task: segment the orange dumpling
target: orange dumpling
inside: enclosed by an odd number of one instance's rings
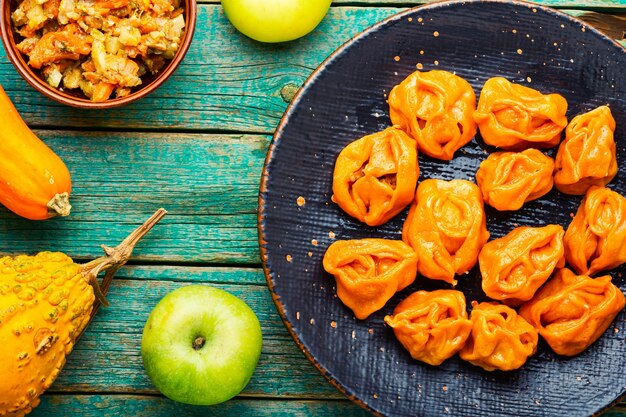
[[[470,317],[473,327],[469,338],[460,352],[461,359],[465,360],[488,371],[499,370],[506,371],[520,368],[536,351],[538,340],[538,334],[534,327],[516,313],[514,309],[495,302],[484,302],[479,304],[474,304]]]
[[[557,94],[545,95],[534,89],[513,83],[501,77],[495,77],[486,81],[481,92],[477,109],[473,115],[474,120],[478,125],[482,137],[486,144],[509,150],[517,150],[531,147],[538,148],[547,148],[556,146],[559,142],[561,133],[567,124],[566,113],[568,105],[564,97]]]
[[[417,256],[410,246],[399,240],[393,240],[369,238],[368,239],[336,241],[328,247],[323,259],[323,268],[335,277],[337,286],[337,295],[344,304],[352,310],[358,319],[365,319],[371,314],[381,309],[392,296],[412,283],[416,279]]]
[[[618,169],[616,155],[616,145],[614,139],[614,134],[616,123],[608,106],[601,106],[587,113],[574,117],[567,127],[565,139],[560,145],[556,157],[556,170],[554,176],[554,181],[557,189],[566,194],[584,195],[591,185],[604,186],[614,178]]]
[[[576,275],[568,269],[561,269],[545,286],[541,288],[532,300],[522,305],[519,312],[527,320],[537,329],[540,334],[557,354],[569,356],[577,355],[583,351],[601,336],[616,316],[625,307],[625,297],[619,289],[611,283],[611,276],[607,275],[593,279],[585,275]]]
[[[476,180],[482,194],[485,203],[500,211],[520,209],[525,202],[537,199],[548,193],[553,185],[554,160],[535,149],[528,149],[521,152],[495,152],[482,162],[476,174]]]
[[[514,306],[531,299],[535,293],[548,279],[556,268],[562,268],[565,264],[563,240],[564,230],[560,225],[548,225],[544,227],[532,227],[522,226],[515,229],[502,238],[496,239],[485,244],[479,255],[479,264],[482,277],[482,288],[487,296]]]
[[[392,315],[384,317],[385,322],[392,327],[397,338],[414,359],[436,366],[452,356],[462,348],[472,328],[472,324],[467,315],[465,297],[460,291],[452,290],[436,290],[431,292],[423,291],[415,292],[398,304]]]
[[[444,281],[456,285],[455,274],[462,274],[468,271],[476,264],[479,251],[489,238],[487,229],[483,203],[480,191],[476,185],[466,180],[457,180],[447,181],[435,179],[428,179],[421,182],[417,189],[415,200],[411,206],[403,227],[402,236],[403,240],[413,247],[419,258],[418,272],[427,278]]]
[[[476,133],[476,125],[471,115],[476,108],[476,95],[468,82],[456,75],[446,71],[434,70],[426,72],[417,71],[411,74],[391,90],[388,97],[391,121],[394,125],[398,125],[416,140],[420,151],[434,158],[445,160],[451,160],[455,152],[470,141]]]
[[[604,187],[592,186],[587,192],[565,234],[564,239],[566,261],[578,274],[593,275],[600,271],[614,268],[626,261],[626,199],[616,192]]]
[[[341,151],[336,161],[333,177],[333,200],[349,215],[371,226],[382,225],[400,212],[412,201],[419,173],[416,145],[415,141],[400,129],[392,127],[361,138],[351,143]]]

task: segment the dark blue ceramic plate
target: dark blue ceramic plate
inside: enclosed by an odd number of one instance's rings
[[[609,186],[626,196],[626,76],[626,51],[607,37],[578,20],[548,8],[514,1],[456,1],[428,5],[403,12],[372,27],[339,49],[315,71],[293,101],[276,132],[269,151],[260,192],[259,219],[260,244],[266,275],[279,312],[296,342],[317,368],[343,393],[371,411],[388,416],[584,416],[594,414],[618,401],[626,391],[626,317],[623,311],[599,341],[576,358],[557,357],[542,341],[536,354],[520,370],[508,373],[484,371],[455,357],[436,368],[412,360],[382,321],[398,302],[416,289],[431,289],[445,286],[419,277],[414,284],[391,299],[383,310],[360,322],[335,296],[334,278],[323,271],[321,259],[332,240],[371,237],[399,238],[406,211],[382,227],[370,228],[344,214],[331,200],[332,171],[336,157],[344,146],[363,135],[384,129],[390,124],[385,94],[420,64],[424,70],[441,69],[454,72],[469,81],[478,95],[485,80],[498,75],[545,92],[561,93],[569,102],[568,118],[608,102],[617,122],[616,140],[621,171]],[[517,225],[543,225],[554,222],[567,227],[581,199],[553,192],[509,215],[500,215],[487,208],[488,226],[493,238],[501,237]],[[420,155],[421,178],[472,179],[480,162],[488,156],[479,138],[463,148],[452,162],[436,161]],[[485,299],[476,270],[459,279],[459,287],[470,301]],[[622,290],[626,291],[625,267],[610,272]]]

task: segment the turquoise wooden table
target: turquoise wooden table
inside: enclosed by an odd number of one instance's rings
[[[73,211],[71,217],[40,222],[24,221],[0,207],[0,254],[32,253],[42,250],[61,250],[81,262],[100,256],[100,243],[114,245],[159,207],[165,207],[170,214],[138,244],[130,263],[120,271],[109,292],[110,308],[101,308],[90,327],[78,342],[58,380],[44,396],[33,416],[298,416],[364,416],[368,414],[340,395],[305,358],[286,331],[272,302],[260,264],[256,228],[257,193],[264,159],[272,134],[295,91],[324,58],[352,36],[376,22],[416,3],[405,0],[337,0],[320,26],[306,38],[286,44],[263,45],[242,36],[228,23],[218,1],[200,2],[196,34],[190,50],[181,67],[161,89],[134,104],[109,111],[85,111],[64,107],[43,97],[24,82],[0,50],[0,82],[28,124],[67,163],[73,178]],[[211,408],[180,405],[161,396],[144,373],[140,353],[141,332],[149,313],[162,296],[180,286],[200,282],[223,288],[243,298],[259,316],[264,334],[263,352],[257,369],[247,388],[235,399]],[[560,8],[602,28],[617,39],[624,38],[626,0],[547,0],[542,3]],[[606,417],[626,416],[626,401],[605,413]]]

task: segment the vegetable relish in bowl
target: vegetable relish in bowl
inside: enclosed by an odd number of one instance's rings
[[[179,0],[20,0],[9,16],[17,36],[15,48],[27,58],[28,66],[39,72],[40,77],[51,87],[74,95],[82,93],[92,102],[104,102],[112,98],[125,98],[142,86],[142,76],[155,76],[174,57],[184,41],[186,27],[184,8]]]

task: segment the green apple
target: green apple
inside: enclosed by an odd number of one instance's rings
[[[332,0],[220,0],[226,15],[232,24],[242,33],[258,41],[271,43],[289,41],[302,37],[312,31],[320,22],[329,10]]]
[[[170,292],[155,306],[144,327],[141,350],[144,366],[149,377],[158,390],[171,399],[183,403],[198,405],[212,405],[226,401],[240,393],[249,381],[256,367],[261,352],[262,336],[260,325],[257,316],[244,301],[225,291],[205,285],[189,285]]]

